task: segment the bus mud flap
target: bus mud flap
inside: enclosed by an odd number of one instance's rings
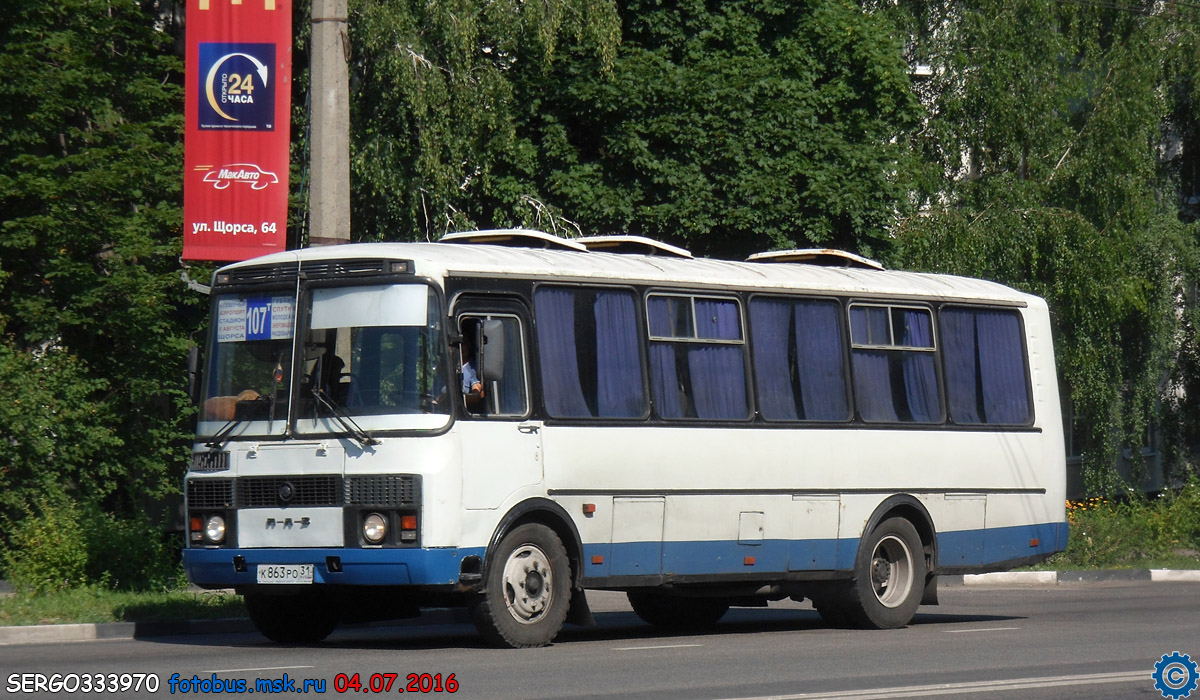
[[[581,626],[596,626],[596,622],[588,604],[584,589],[580,588],[573,589],[568,614],[565,621],[568,623]]]

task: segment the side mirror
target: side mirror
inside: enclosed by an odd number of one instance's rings
[[[199,347],[193,346],[188,349],[187,362],[187,388],[190,401],[194,404],[198,403],[200,396],[200,372]]]
[[[480,354],[480,378],[485,381],[503,380],[505,361],[505,332],[503,324],[500,320],[491,319],[482,322],[478,347]]]

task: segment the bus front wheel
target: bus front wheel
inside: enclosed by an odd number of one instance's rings
[[[326,638],[336,627],[339,621],[337,606],[326,596],[315,593],[304,593],[296,595],[280,595],[246,594],[243,599],[248,614],[257,631],[272,641],[287,644],[305,644],[318,642]]]
[[[845,589],[844,606],[841,611],[854,626],[863,628],[888,629],[903,627],[911,621],[921,601],[926,574],[925,556],[920,536],[909,521],[901,517],[892,517],[881,522],[868,536],[860,549],[853,579]]]
[[[542,524],[530,523],[515,528],[500,540],[486,578],[485,588],[473,604],[472,613],[477,629],[491,644],[513,648],[541,647],[550,643],[563,626],[570,603],[570,564],[562,541],[555,532]]]

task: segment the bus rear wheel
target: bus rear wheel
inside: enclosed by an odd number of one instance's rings
[[[515,528],[501,539],[486,577],[486,586],[472,606],[472,613],[477,630],[493,645],[513,648],[541,647],[549,644],[562,628],[570,603],[570,563],[560,538],[548,527],[533,522]]]
[[[903,627],[911,621],[922,599],[926,568],[923,546],[915,527],[903,517],[893,517],[885,520],[872,530],[860,549],[853,579],[844,590],[844,607],[840,610],[854,626],[869,629],[890,629]]]
[[[244,601],[249,617],[257,630],[264,636],[277,643],[292,644],[316,643],[326,638],[336,627],[339,621],[339,613],[334,601],[319,593],[303,593],[290,595],[245,594]]]
[[[728,601],[718,598],[687,597],[677,596],[655,591],[628,591],[627,596],[631,606],[638,617],[647,623],[659,627],[676,630],[687,629],[701,629],[713,626],[725,615],[729,608]]]

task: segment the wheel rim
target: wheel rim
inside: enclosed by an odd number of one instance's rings
[[[894,535],[887,535],[877,543],[872,554],[871,569],[871,581],[875,596],[880,604],[888,608],[896,608],[903,604],[908,598],[914,584],[914,568],[911,550],[904,540]]]
[[[553,575],[547,555],[537,545],[525,544],[515,549],[508,558],[504,566],[502,582],[504,589],[506,606],[514,619],[525,624],[531,624],[539,621],[544,613],[551,605],[553,598]]]

